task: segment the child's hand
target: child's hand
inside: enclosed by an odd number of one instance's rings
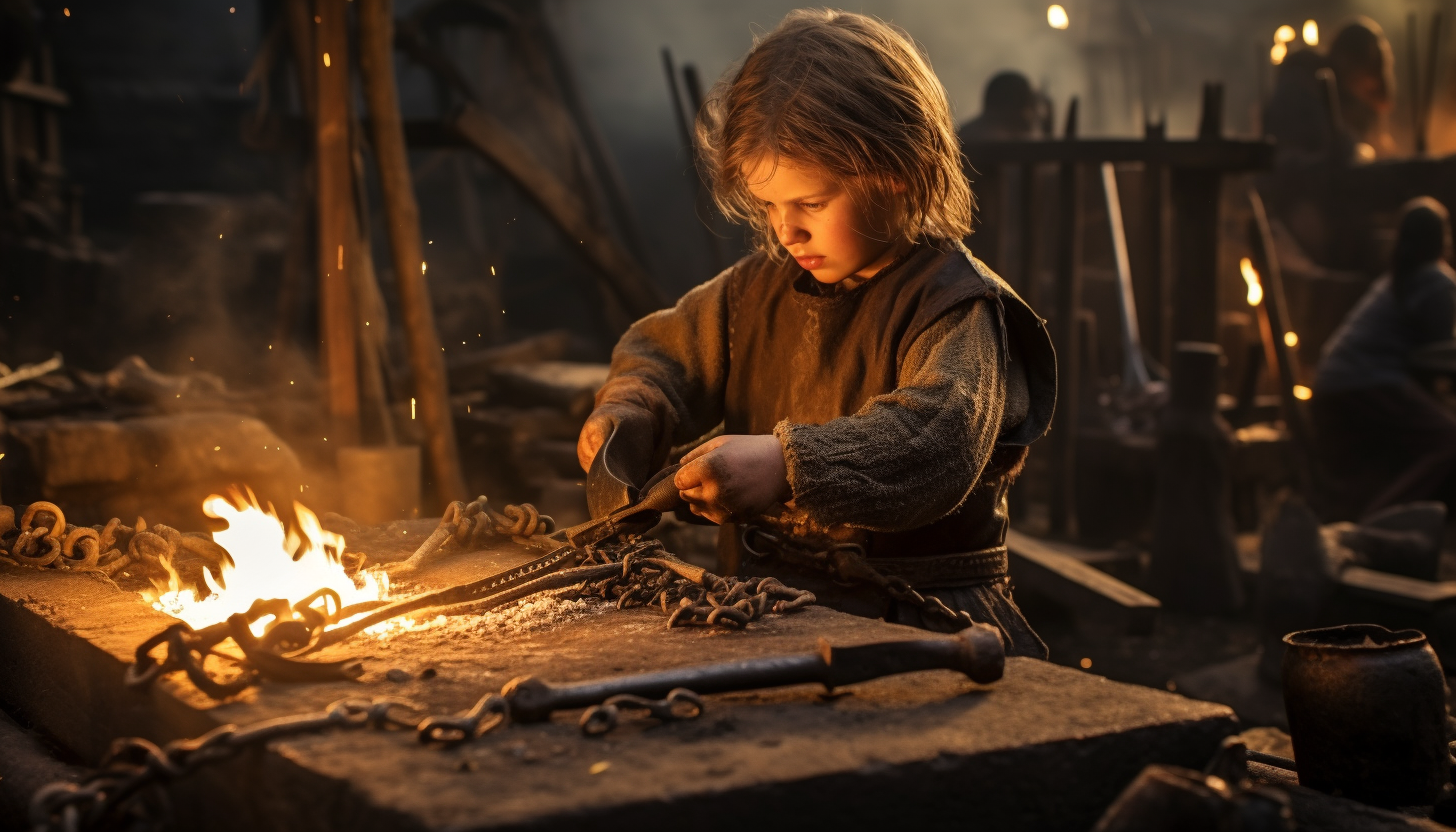
[[[686,455],[674,481],[693,513],[718,523],[745,520],[768,509],[775,503],[786,501],[793,495],[788,482],[783,447],[774,435],[726,435],[714,438]]]
[[[614,426],[612,418],[598,411],[589,416],[579,435],[577,450],[578,460],[584,472],[589,472],[592,463],[601,447],[609,437]]]

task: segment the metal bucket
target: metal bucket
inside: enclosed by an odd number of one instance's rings
[[[1282,667],[1284,698],[1301,786],[1385,807],[1431,805],[1449,780],[1451,762],[1446,740],[1446,686],[1443,671],[1424,634],[1415,630],[1390,631],[1378,625],[1357,624],[1289,633],[1284,639],[1287,649]]]

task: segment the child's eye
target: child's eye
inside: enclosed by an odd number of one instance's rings
[[[816,210],[823,207],[825,203],[821,202],[802,202],[798,204],[802,209],[809,210]]]

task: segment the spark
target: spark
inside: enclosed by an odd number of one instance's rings
[[[1047,12],[1047,20],[1049,25],[1054,29],[1063,30],[1067,29],[1069,25],[1069,17],[1064,7],[1059,4],[1053,4],[1048,7]]]
[[[1319,42],[1319,36],[1318,25],[1316,21],[1311,19],[1304,22],[1302,29],[1302,38],[1306,45],[1311,46],[1317,46]]]
[[[331,61],[329,53],[325,52],[323,55],[323,63],[325,67],[331,67]]]
[[[1274,35],[1274,39],[1276,43],[1288,43],[1293,41],[1296,36],[1295,31],[1292,26],[1286,24],[1279,26]]]
[[[416,400],[413,396],[410,401],[411,411],[411,418],[412,420],[416,419]]]
[[[63,15],[70,18],[71,14],[69,8],[63,8]]]
[[[1312,389],[1303,385],[1293,385],[1293,394],[1295,398],[1302,401],[1306,401],[1312,399]]]
[[[1276,43],[1271,47],[1270,54],[1270,59],[1272,64],[1276,65],[1280,65],[1287,55],[1288,49],[1286,44],[1282,43]]]
[[[1295,332],[1289,331],[1284,334],[1284,341],[1285,345],[1291,348],[1299,346],[1299,337]]]

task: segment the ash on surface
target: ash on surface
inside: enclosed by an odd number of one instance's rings
[[[466,639],[502,640],[547,630],[589,615],[598,614],[612,607],[596,599],[571,597],[560,593],[526,597],[513,604],[476,615],[436,616],[431,619],[415,622],[408,627],[390,631],[380,637],[388,643],[406,636],[411,644],[427,644]]]

